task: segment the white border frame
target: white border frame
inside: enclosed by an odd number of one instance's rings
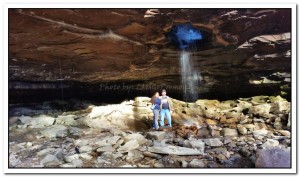
[[[79,174],[82,173],[86,174],[91,173],[111,173],[120,174],[131,173],[133,174],[138,173],[147,174],[156,173],[165,174],[174,173],[179,174],[184,173],[188,174],[197,173],[214,173],[221,174],[228,173],[232,174],[237,173],[254,173],[258,174],[267,173],[279,174],[284,173],[296,173],[296,160],[297,155],[296,148],[297,134],[296,119],[297,115],[296,110],[296,85],[297,87],[296,62],[297,58],[296,53],[296,38],[297,34],[296,29],[296,20],[297,16],[296,11],[296,4],[4,4],[4,82],[4,118],[4,125],[3,129],[4,133],[4,173],[75,173]],[[136,168],[128,168],[124,169],[118,168],[102,168],[98,169],[94,168],[79,169],[66,169],[62,168],[48,169],[32,168],[20,169],[8,168],[8,101],[8,29],[8,8],[291,8],[292,12],[292,32],[291,30],[292,38],[292,50],[291,48],[292,56],[292,93],[293,97],[291,103],[292,107],[291,111],[292,125],[292,139],[291,143],[292,155],[292,168],[288,169],[278,169],[274,168],[260,169],[257,168],[249,169],[238,168],[234,169],[230,168],[226,169],[222,168],[218,169],[208,169],[180,168],[176,169]]]

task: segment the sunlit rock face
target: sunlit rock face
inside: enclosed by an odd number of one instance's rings
[[[174,108],[172,115],[172,127],[161,127],[157,130],[153,130],[153,113],[150,107],[150,97],[137,97],[133,100],[124,101],[118,104],[95,105],[88,101],[71,100],[67,101],[51,101],[35,104],[24,104],[11,106],[9,110],[9,167],[85,167],[93,168],[98,167],[123,167],[134,166],[150,168],[190,167],[239,168],[245,167],[250,168],[274,167],[283,168],[290,167],[292,132],[290,122],[290,113],[291,103],[279,96],[257,96],[224,101],[204,99],[200,99],[195,102],[185,102],[171,98]],[[165,125],[169,123],[165,120]]]
[[[148,94],[167,86],[168,93],[180,99],[182,95],[179,58],[181,50],[185,45],[178,46],[171,40],[169,35],[174,26],[184,24],[192,25],[194,29],[202,32],[205,43],[196,43],[196,49],[190,53],[195,66],[201,75],[201,83],[198,88],[199,98],[227,98],[265,94],[279,94],[289,98],[290,88],[291,56],[291,11],[287,9],[9,9],[9,78],[12,97],[24,94],[32,89],[43,90],[47,89],[58,90],[65,88],[65,95],[70,94],[67,88],[78,94],[84,90],[86,95],[101,91],[116,93],[112,88],[101,90],[100,85],[106,84],[119,86],[118,92],[124,97],[129,94],[137,95],[137,93]],[[200,38],[199,33],[193,37]],[[52,91],[56,93],[61,96],[60,92]]]

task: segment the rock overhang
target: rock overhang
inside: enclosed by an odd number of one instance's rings
[[[242,85],[248,83],[252,80],[261,80],[263,76],[267,78],[274,73],[291,73],[291,59],[290,55],[291,49],[291,11],[286,9],[143,9],[9,9],[9,80],[11,84],[16,81],[27,82],[74,82],[96,84],[115,82],[153,83],[160,85],[166,85],[171,84],[180,86],[180,69],[178,61],[179,55],[178,47],[174,46],[168,38],[168,34],[174,25],[190,24],[196,29],[208,34],[209,41],[202,50],[192,52],[192,57],[203,78],[202,87],[211,90],[222,90],[224,81]],[[288,84],[284,79],[279,85]],[[274,83],[265,87],[275,86]]]

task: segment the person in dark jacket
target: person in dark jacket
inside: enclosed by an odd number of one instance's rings
[[[166,95],[166,91],[164,88],[162,91],[162,96],[160,98],[161,102],[160,109],[160,126],[164,126],[164,117],[166,116],[168,123],[168,127],[172,127],[171,118],[171,113],[173,110],[173,105],[171,99]]]
[[[153,120],[153,129],[154,129],[158,130],[159,126],[158,123],[158,119],[160,110],[161,100],[159,98],[159,94],[158,92],[154,92],[156,93],[152,96],[151,101],[152,105],[156,105],[155,106],[153,110],[153,115],[154,113]]]

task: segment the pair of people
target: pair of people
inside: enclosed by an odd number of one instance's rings
[[[159,127],[158,122],[158,118],[160,114],[160,126],[164,126],[164,117],[166,116],[168,122],[168,126],[171,127],[172,127],[171,120],[171,111],[173,111],[173,108],[172,103],[170,99],[166,94],[166,90],[162,90],[161,94],[163,95],[161,96],[160,97],[158,92],[157,92],[153,95],[151,99],[151,103],[155,106],[153,110],[154,117],[153,118],[153,129],[156,129],[156,131]]]

